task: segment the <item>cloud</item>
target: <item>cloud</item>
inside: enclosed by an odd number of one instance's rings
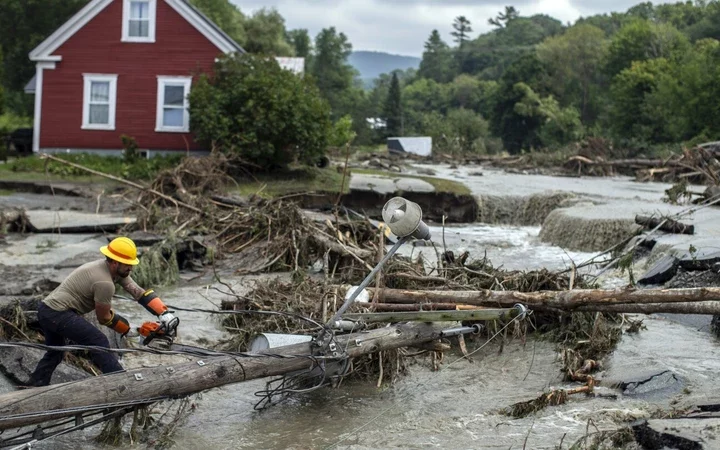
[[[437,29],[448,43],[452,42],[451,32],[454,19],[462,14],[472,22],[473,37],[492,29],[487,20],[496,16],[509,3],[505,0],[481,0],[477,1],[457,0],[231,0],[246,14],[251,14],[262,8],[276,8],[285,19],[287,29],[305,28],[313,38],[324,28],[333,27],[346,34],[354,50],[370,50],[407,55],[420,56],[425,42],[433,29]],[[522,15],[546,14],[565,23],[572,22],[583,16],[612,11],[625,11],[640,0],[610,0],[602,2],[595,0],[519,0],[511,2]]]

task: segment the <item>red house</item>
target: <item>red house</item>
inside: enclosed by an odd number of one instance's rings
[[[93,0],[30,53],[30,59],[36,62],[33,152],[80,152],[118,154],[122,151],[121,134],[133,137],[141,149],[149,155],[181,151],[204,152],[190,133],[187,95],[196,76],[201,72],[211,72],[216,58],[223,53],[244,52],[242,48],[186,0]]]

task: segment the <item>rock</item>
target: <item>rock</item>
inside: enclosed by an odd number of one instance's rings
[[[396,165],[392,165],[388,167],[388,170],[392,172],[401,173],[402,171],[401,167],[400,167]]]
[[[483,176],[485,175],[481,172],[471,172],[470,171],[469,176]]]
[[[665,255],[659,260],[637,280],[638,284],[644,285],[665,283],[674,277],[677,271],[679,263],[679,259],[671,255]]]
[[[421,168],[417,170],[417,173],[420,175],[425,175],[434,176],[436,175],[436,171],[432,170],[434,169],[426,168]]]
[[[45,353],[44,350],[29,348],[11,347],[13,348],[4,348],[0,353],[0,371],[12,381],[19,384],[27,384],[30,376],[39,361]],[[90,377],[91,375],[81,370],[62,362],[54,372],[51,382],[53,384],[80,380]]]
[[[677,419],[653,419],[636,423],[632,427],[635,439],[644,449],[652,450],[669,449],[679,449],[686,450],[718,448],[717,435],[720,430],[720,418],[707,418],[703,419],[693,418],[679,418]]]

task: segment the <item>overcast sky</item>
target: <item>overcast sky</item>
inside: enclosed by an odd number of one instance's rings
[[[516,0],[512,2],[504,0],[232,0],[247,15],[263,7],[276,8],[285,19],[287,29],[306,28],[313,38],[321,29],[333,26],[348,36],[354,50],[372,50],[404,55],[421,56],[424,44],[433,29],[437,29],[448,43],[453,42],[449,34],[454,18],[463,14],[472,22],[473,36],[489,31],[488,19],[494,17],[508,5],[513,5],[524,16],[542,13],[558,19],[564,23],[573,22],[580,17],[614,11],[623,12],[642,0]],[[664,1],[653,0],[656,4]]]

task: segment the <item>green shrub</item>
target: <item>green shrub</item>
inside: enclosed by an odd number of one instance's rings
[[[273,58],[246,54],[222,57],[216,64],[213,76],[202,75],[189,94],[191,129],[201,141],[226,153],[233,154],[262,168],[285,166],[294,161],[313,162],[325,153],[331,127],[329,106],[309,78],[301,77],[281,68]]]
[[[18,116],[11,113],[7,113],[0,115],[0,137],[5,136],[19,128],[27,128],[32,126],[32,118]]]

